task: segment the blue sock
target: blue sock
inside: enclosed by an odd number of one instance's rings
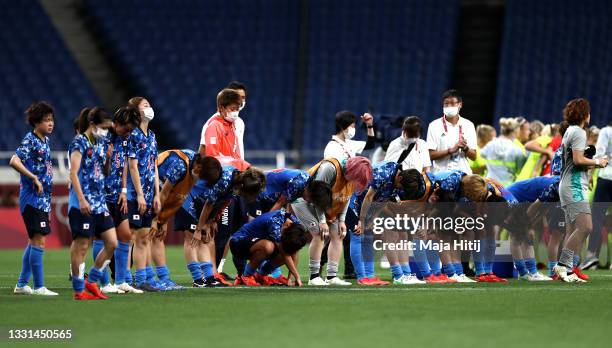
[[[455,274],[460,275],[464,274],[463,270],[463,266],[462,263],[453,263],[452,266],[454,270]]]
[[[279,267],[277,267],[273,269],[272,272],[269,273],[271,277],[275,278],[279,278],[282,274],[281,268]]]
[[[481,275],[481,274],[485,273],[485,264],[483,261],[483,253],[482,246],[481,244],[481,249],[479,252],[473,251],[472,253],[473,261],[474,259],[475,272],[477,276]]]
[[[44,249],[35,246],[31,246],[29,262],[31,267],[34,285],[34,289],[40,288],[44,286],[44,280],[43,259]]]
[[[85,283],[84,285],[84,280],[83,278],[79,278],[75,276],[73,276],[72,279],[72,283],[73,289],[75,292],[76,293],[80,293],[84,291]]]
[[[525,260],[523,259],[519,259],[514,261],[515,267],[517,270],[520,276],[527,274],[527,272],[528,272],[526,267]]]
[[[365,261],[364,263],[365,277],[370,278],[376,277],[375,276],[375,262],[373,261]]]
[[[132,274],[131,269],[126,269],[125,274],[125,282],[129,283],[127,284],[132,284],[134,279],[133,275]]]
[[[484,266],[485,270],[484,268],[485,273],[489,274],[493,272],[493,267],[496,248],[496,241],[493,239],[486,239],[488,240],[484,240],[485,246],[484,245],[484,250],[485,254],[483,256]]]
[[[442,268],[443,272],[449,277],[453,276],[455,274],[455,270],[454,269],[453,264],[446,264],[442,266]]]
[[[195,281],[199,279],[202,279],[202,271],[198,262],[190,262],[187,266],[191,274],[193,281]]]
[[[88,278],[88,281],[92,283],[97,283],[101,278],[103,274],[101,274],[103,273],[93,266],[90,270]]]
[[[375,261],[376,257],[375,252],[373,248],[374,239],[373,234],[363,234],[361,240],[361,246],[363,265],[365,273],[365,277],[370,278],[375,278]]]
[[[145,283],[147,279],[147,275],[146,268],[142,268],[140,269],[136,269],[135,274],[135,282],[137,285],[141,285]]]
[[[549,277],[552,277],[554,274],[553,269],[557,264],[557,262],[555,261],[548,261],[548,273]]]
[[[578,255],[574,255],[573,260],[573,267],[578,267],[580,262],[580,256]]]
[[[28,284],[32,272],[30,262],[30,258],[31,246],[29,243],[28,245],[24,250],[24,252],[22,258],[22,268],[18,281],[17,285],[18,287],[22,287]]]
[[[161,282],[165,282],[169,280],[170,280],[169,271],[167,267],[168,266],[157,266],[156,269],[156,273],[158,278]]]
[[[415,263],[417,264],[418,272],[418,276],[422,278],[428,277],[432,274],[427,257],[426,249],[425,251],[420,244],[422,242],[419,240],[415,240],[415,246],[414,255]]]
[[[95,262],[96,259],[101,250],[104,248],[104,241],[102,240],[93,240],[92,247],[92,253],[93,261]]]
[[[442,270],[441,268],[441,264],[439,256],[439,252],[434,250],[426,250],[427,257],[429,264],[432,273],[436,275],[440,275]]]
[[[149,284],[154,284],[155,282],[155,273],[152,266],[148,265],[147,265],[145,269],[146,275],[146,282]]]
[[[350,238],[350,256],[352,264],[353,264],[355,273],[358,280],[366,277],[364,261],[362,257],[362,236],[351,233]]]
[[[529,259],[524,259],[526,268],[530,274],[534,274],[537,273],[537,263],[535,258],[527,258]]]
[[[409,262],[404,264],[401,264],[401,268],[403,273],[403,275],[410,276],[412,273]]]
[[[255,273],[255,269],[247,263],[247,266],[246,264],[245,269],[243,275],[246,276],[251,276]]]
[[[205,278],[209,278],[214,276],[213,267],[212,263],[210,262],[202,262],[201,261],[200,266],[203,272]]]
[[[126,278],[128,258],[129,248],[129,244],[124,242],[119,241],[117,247],[114,252],[115,262],[115,284],[121,284],[126,282]]]
[[[402,267],[398,264],[394,264],[396,265],[391,265],[390,269],[392,274],[393,278],[397,280],[398,279],[402,277],[403,275]]]

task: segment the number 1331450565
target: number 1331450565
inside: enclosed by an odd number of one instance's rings
[[[9,340],[69,340],[73,339],[73,333],[72,329],[42,329],[20,328],[12,328],[3,330],[4,332],[3,338]]]

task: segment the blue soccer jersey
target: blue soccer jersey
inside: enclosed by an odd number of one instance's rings
[[[398,199],[404,195],[404,191],[402,189],[395,187],[395,177],[401,168],[401,164],[390,161],[377,163],[373,168],[372,174],[372,179],[368,187],[376,190],[376,194],[374,195],[373,202],[385,202]],[[356,215],[359,216],[362,204],[368,190],[365,190],[360,193],[354,193],[349,203],[349,208],[353,210]]]
[[[286,220],[288,218],[295,223],[299,223],[299,220],[293,215],[288,213],[283,209],[265,213],[244,225],[231,236],[232,241],[236,242],[260,240],[267,240],[275,242],[280,242],[281,239],[282,227]]]
[[[562,161],[562,153],[563,147],[559,147],[559,148],[555,153],[551,162],[551,175],[561,175]]]
[[[559,202],[559,192],[558,192],[560,177],[558,176],[542,176],[520,181],[511,185],[507,188],[516,198],[520,202],[533,202],[537,200],[544,202]]]
[[[108,174],[105,179],[106,197],[107,202],[117,203],[121,192],[123,171],[126,164],[126,160],[128,143],[129,138],[119,136],[116,134],[111,134],[108,141],[113,145],[113,151],[110,160],[110,169]]]
[[[307,172],[302,170],[286,169],[278,169],[266,173],[266,189],[259,195],[258,200],[263,202],[274,203],[278,201],[281,195],[285,196],[288,202],[291,202],[302,196],[307,185],[311,178]]]
[[[435,188],[440,188],[441,194],[445,194],[446,198],[450,199],[452,201],[458,201],[462,196],[461,183],[461,179],[466,175],[464,172],[457,170],[448,170],[435,173],[426,173]],[[425,190],[423,187],[423,192]]]
[[[79,134],[74,138],[69,147],[69,153],[80,152],[82,156],[79,169],[77,174],[81,189],[85,198],[89,204],[93,214],[98,214],[108,212],[106,203],[105,180],[103,169],[106,159],[107,142],[103,141],[98,141],[93,145],[85,135]],[[80,209],[79,200],[72,184],[69,195],[69,209],[74,208]]]
[[[22,213],[27,205],[50,213],[51,204],[52,186],[52,179],[53,173],[50,149],[48,143],[48,138],[41,139],[33,132],[29,132],[23,139],[16,151],[16,155],[27,169],[38,178],[43,187],[43,193],[39,195],[31,179],[23,175],[20,178],[20,209]]]
[[[138,171],[140,175],[140,180],[143,194],[148,208],[152,207],[155,191],[155,180],[156,162],[158,154],[157,151],[157,144],[154,132],[149,129],[146,135],[140,128],[136,128],[132,132],[129,137],[127,153],[129,159],[136,159],[138,162]],[[137,199],[137,195],[131,178],[131,174],[128,171],[127,190],[127,194],[128,200],[132,201]]]
[[[173,152],[168,155],[168,156],[158,167],[158,173],[160,182],[168,181],[174,185],[175,185],[184,178],[187,173],[189,169],[187,164],[180,156]],[[180,150],[189,158],[190,162],[194,160],[196,153],[192,150],[186,149]]]
[[[192,217],[198,219],[197,212],[195,208],[195,201],[200,200],[204,202],[209,202],[209,204],[215,205],[231,199],[233,192],[232,184],[234,175],[238,170],[236,168],[229,166],[222,166],[222,173],[220,178],[212,187],[208,187],[205,180],[198,180],[183,203],[182,208],[188,212]]]

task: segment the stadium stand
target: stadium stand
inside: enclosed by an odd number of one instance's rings
[[[93,91],[91,86],[70,54],[63,41],[38,2],[33,0],[14,1],[0,0],[0,46],[2,50],[0,57],[0,122],[2,126],[0,133],[0,151],[14,151],[24,135],[30,128],[25,122],[24,111],[35,100],[45,100],[52,104],[56,110],[55,127],[50,144],[52,151],[65,151],[73,136],[72,120],[84,106],[99,105],[100,101]]]
[[[609,19],[612,15],[612,9],[607,1],[593,0],[580,1],[562,0],[543,0],[539,1],[519,0],[507,1],[503,42],[499,73],[496,102],[496,118],[508,116],[524,115],[529,119],[539,119],[545,122],[559,122],[561,118],[561,111],[568,101],[577,97],[586,97],[593,106],[591,124],[605,125],[610,118],[608,111],[612,108],[612,80],[606,77],[610,76],[612,56],[612,29],[609,25]],[[554,16],[550,11],[554,8]]]

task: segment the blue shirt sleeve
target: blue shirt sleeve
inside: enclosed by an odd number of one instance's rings
[[[16,153],[17,157],[24,163],[30,158],[32,150],[33,150],[34,144],[32,140],[29,136],[26,136],[22,141],[19,147],[17,148]]]
[[[169,167],[166,173],[166,180],[167,180],[175,186],[179,181],[183,179],[187,171],[185,163],[182,159],[178,158],[174,158],[170,164],[169,162]]]

